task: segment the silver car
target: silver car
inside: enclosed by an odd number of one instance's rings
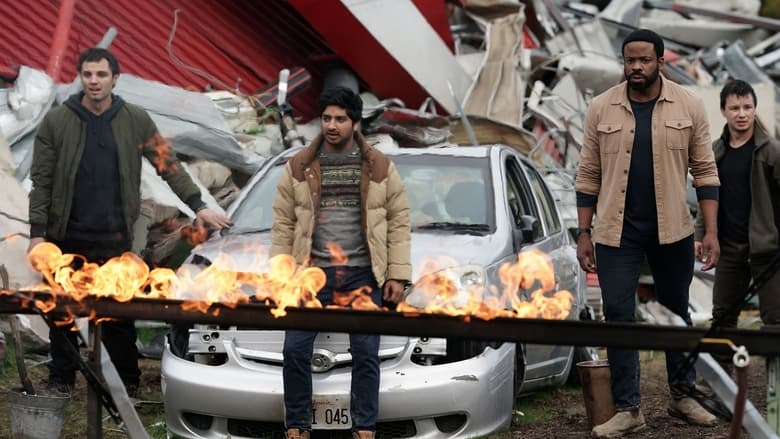
[[[569,234],[563,226],[555,203],[541,176],[528,161],[509,146],[491,146],[384,150],[396,164],[409,196],[414,278],[420,278],[420,266],[428,257],[448,261],[447,274],[454,282],[499,285],[498,270],[502,264],[516,262],[520,251],[538,247],[552,259],[559,288],[573,292],[574,304],[568,318],[577,320],[585,311],[585,281]],[[384,438],[458,438],[481,436],[510,426],[516,396],[544,387],[565,383],[579,350],[569,346],[516,345],[512,343],[418,337],[383,336],[380,343],[381,371],[377,434]],[[196,326],[188,331],[173,331],[162,358],[162,376],[167,427],[171,437],[198,438],[282,438],[284,429],[282,370],[283,331],[254,330],[250,328]],[[269,245],[273,220],[272,203],[284,164],[296,151],[291,149],[272,159],[256,174],[228,212],[234,222],[233,228],[197,247],[186,263],[191,266],[206,267],[221,251],[232,255],[237,271],[248,270],[256,254],[246,252],[247,245]],[[350,353],[346,334],[319,333],[312,363],[315,437],[341,437],[349,428]],[[522,297],[530,292],[517,291]]]

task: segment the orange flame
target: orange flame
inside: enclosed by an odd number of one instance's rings
[[[381,308],[373,301],[371,297],[372,288],[365,286],[346,293],[335,292],[332,306],[345,308],[346,307],[350,307],[354,309],[365,310],[378,310]]]
[[[208,238],[208,234],[209,230],[200,221],[196,221],[191,224],[187,225],[182,228],[180,233],[182,238],[186,239],[188,243],[194,246],[202,243]]]
[[[347,265],[348,259],[343,249],[340,245],[335,243],[330,242],[325,244],[331,255],[331,262],[335,265]]]
[[[286,316],[286,307],[322,308],[317,294],[326,283],[325,272],[319,268],[298,265],[291,255],[279,255],[269,259],[264,248],[246,248],[245,254],[254,255],[249,266],[242,265],[239,270],[228,254],[220,254],[207,268],[194,270],[195,266],[184,266],[176,273],[166,268],[150,268],[136,255],[128,252],[113,258],[101,265],[85,261],[79,269],[73,268],[73,261],[82,256],[62,253],[53,243],[41,243],[28,254],[31,265],[42,274],[49,289],[57,294],[66,294],[75,300],[81,300],[89,295],[113,297],[116,301],[125,302],[137,297],[182,300],[182,309],[206,313],[214,303],[231,306],[252,301],[273,306],[271,312],[276,317]],[[414,289],[415,303],[400,303],[396,309],[410,316],[425,313],[441,313],[468,318],[472,316],[484,319],[500,317],[562,319],[567,318],[575,298],[567,291],[554,291],[556,284],[552,263],[548,256],[538,250],[519,253],[517,262],[504,264],[497,270],[504,287],[489,285],[475,272],[464,273],[457,271],[461,264],[451,258],[442,257],[425,260],[419,270],[421,275]],[[368,287],[334,295],[334,307],[349,307],[359,310],[375,310],[380,309],[371,299]],[[37,300],[34,305],[46,313],[56,306],[54,294],[51,300]],[[530,300],[522,300],[519,293],[530,291]],[[334,245],[330,250],[335,256],[341,249]]]
[[[146,142],[139,146],[139,147],[161,175],[168,174],[174,174],[178,172],[179,168],[178,161],[172,153],[169,144],[165,138],[158,133]]]
[[[552,262],[546,254],[535,249],[518,254],[517,263],[506,263],[499,267],[498,273],[504,289],[500,290],[494,285],[484,285],[474,284],[458,285],[453,269],[461,265],[451,258],[437,258],[424,261],[420,270],[422,276],[415,285],[413,296],[409,296],[414,303],[401,303],[396,310],[408,313],[426,312],[465,316],[472,315],[486,320],[498,317],[565,319],[573,306],[574,296],[566,290],[551,292],[556,285]],[[518,294],[537,285],[541,286],[532,292],[530,301],[523,301]]]

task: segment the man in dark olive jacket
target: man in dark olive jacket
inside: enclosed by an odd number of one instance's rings
[[[63,252],[83,255],[88,261],[101,263],[131,249],[133,225],[139,215],[142,156],[148,158],[175,192],[197,214],[197,220],[210,227],[219,228],[230,226],[229,219],[207,208],[201,199],[201,192],[177,161],[146,111],[111,93],[119,76],[119,64],[113,54],[105,49],[93,48],[83,52],[78,59],[78,71],[84,91],[70,97],[64,104],[48,112],[36,135],[31,176],[33,186],[29,197],[30,249],[44,240],[56,244]],[[136,332],[132,321],[103,323],[103,341],[131,397],[136,391],[140,378],[137,360]],[[50,332],[51,358],[48,388],[68,393],[73,384],[77,367],[56,334]],[[65,330],[66,336],[75,345],[75,333]]]
[[[721,136],[713,142],[713,150],[721,182],[718,215],[718,236],[722,255],[716,266],[713,294],[713,318],[720,321],[722,327],[736,327],[741,305],[752,277],[764,271],[780,249],[780,143],[756,119],[757,98],[751,85],[741,80],[733,80],[721,89],[720,102],[721,111],[727,122]],[[767,325],[780,325],[780,274],[774,273],[765,286],[758,291],[761,320]],[[696,219],[696,255],[701,258],[700,241],[703,234],[702,220]],[[724,367],[730,371],[730,358],[722,358]]]

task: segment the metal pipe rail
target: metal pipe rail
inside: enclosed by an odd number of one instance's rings
[[[171,323],[193,323],[250,327],[260,329],[293,329],[437,337],[456,337],[479,340],[553,345],[598,346],[644,350],[667,350],[692,351],[698,344],[709,328],[666,326],[630,323],[512,318],[497,318],[490,320],[468,317],[421,313],[403,313],[391,311],[362,311],[346,309],[288,308],[286,317],[275,318],[270,311],[274,308],[264,304],[254,303],[230,305],[216,303],[209,306],[205,312],[183,309],[184,301],[136,298],[128,302],[118,302],[110,298],[90,296],[79,302],[65,296],[57,296],[56,305],[50,314],[164,321]],[[737,345],[744,345],[752,355],[780,356],[780,330],[723,329],[707,337],[727,338]],[[49,292],[0,292],[0,313],[39,313],[31,301],[37,299],[52,301],[52,296]],[[729,353],[729,348],[725,344],[704,342],[700,351],[716,353]]]

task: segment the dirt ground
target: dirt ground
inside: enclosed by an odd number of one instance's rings
[[[155,360],[142,359],[139,363],[142,373],[142,380],[140,388],[140,395],[146,402],[137,407],[138,414],[153,439],[165,437],[164,429],[161,425],[164,420],[160,384],[159,361]],[[82,376],[78,374],[72,398],[67,408],[62,430],[59,439],[82,439],[87,437],[87,419],[86,415],[87,385]],[[12,388],[19,388],[18,374],[11,376],[5,376],[0,381],[0,439],[10,439],[12,435],[11,428],[9,394]],[[118,439],[127,438],[127,435],[119,431],[117,424],[104,413],[103,434],[103,439]],[[44,387],[48,369],[40,365],[29,369],[29,373],[34,385],[40,390]]]
[[[667,414],[666,409],[668,402],[668,387],[666,381],[665,363],[662,354],[654,353],[656,358],[642,363],[641,380],[642,409],[647,423],[647,429],[629,436],[633,439],[706,439],[727,438],[729,433],[729,425],[725,420],[713,427],[695,427]],[[583,403],[582,395],[575,392],[560,392],[552,399],[540,401],[551,416],[545,420],[513,428],[512,438],[535,439],[546,439],[585,438],[590,437],[590,428]],[[751,357],[748,376],[749,384],[748,398],[762,414],[766,416],[766,393],[767,389],[765,361],[763,357]],[[742,438],[750,438],[743,431]],[[643,359],[649,354],[644,352]]]
[[[663,354],[658,352],[642,352],[642,406],[648,426],[644,431],[631,435],[632,439],[650,438],[655,439],[711,439],[728,437],[729,425],[724,421],[712,428],[693,427],[667,415],[666,410],[668,392]],[[513,428],[508,432],[491,435],[489,439],[519,438],[528,439],[547,439],[588,438],[590,433],[582,396],[581,389],[576,387],[568,387],[538,395],[528,396],[535,410],[543,414],[538,419]],[[85,415],[86,385],[83,378],[79,377],[72,401],[68,409],[61,439],[74,439],[86,437],[86,419]],[[752,357],[749,372],[749,398],[762,414],[766,414],[766,379],[765,360],[761,357]],[[141,360],[141,366],[143,371],[142,394],[146,400],[161,400],[159,372],[159,360]],[[162,405],[152,404],[139,409],[140,416],[154,438],[165,438],[163,423],[164,419]],[[17,378],[5,377],[0,383],[0,439],[10,438],[8,394],[11,386],[17,386]],[[107,419],[104,423],[104,439],[119,439],[127,436],[117,431],[115,424]],[[46,371],[45,367],[39,366],[30,370],[33,381],[42,386]]]

